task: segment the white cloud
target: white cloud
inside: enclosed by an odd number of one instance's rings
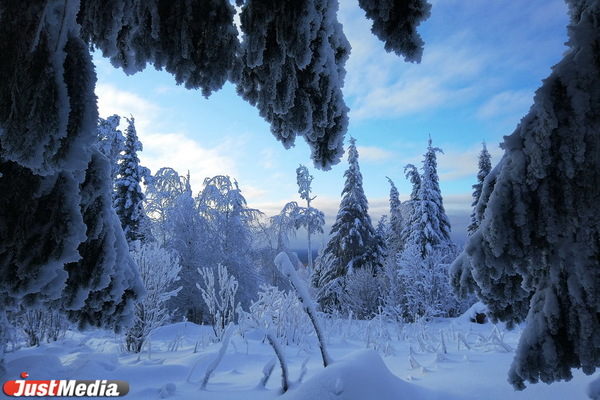
[[[121,90],[111,84],[97,84],[96,91],[100,115],[104,117],[114,114],[125,116],[134,115],[138,136],[144,147],[143,151],[138,155],[142,165],[151,169],[152,173],[156,173],[161,167],[169,167],[175,169],[179,174],[184,175],[190,170],[192,189],[196,192],[200,191],[205,178],[221,174],[235,177],[238,171],[235,159],[229,155],[233,144],[225,137],[217,147],[211,148],[204,148],[186,132],[176,132],[160,131],[160,117],[166,112],[157,104],[149,101],[134,93]]]
[[[484,119],[497,116],[517,118],[521,116],[525,115],[531,104],[533,104],[533,91],[529,90],[518,90],[514,91],[510,90],[508,91],[504,91],[495,95],[482,105],[477,112],[477,117]]]
[[[476,184],[476,178],[478,171],[478,158],[482,148],[481,143],[466,149],[455,149],[457,148],[444,149],[444,154],[438,154],[437,158],[438,164],[438,173],[441,184],[448,184],[449,182],[471,177]],[[492,158],[492,165],[495,165],[500,159],[503,153],[497,144],[493,144],[487,143],[486,146]]]
[[[385,149],[379,147],[371,146],[357,146],[357,150],[359,154],[360,162],[366,161],[379,162],[392,158],[394,155],[393,153]]]

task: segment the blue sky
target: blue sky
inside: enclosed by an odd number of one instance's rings
[[[371,216],[375,223],[388,209],[389,186],[385,176],[394,179],[404,201],[409,197],[410,185],[404,177],[403,168],[408,162],[420,166],[430,134],[434,145],[445,150],[438,157],[438,170],[444,202],[456,241],[462,240],[471,208],[471,187],[476,179],[478,154],[485,139],[495,164],[503,154],[498,146],[503,136],[512,133],[533,102],[533,94],[565,51],[567,8],[562,0],[434,0],[431,18],[422,25],[420,31],[426,43],[422,64],[412,64],[383,50],[383,43],[370,33],[370,25],[355,0],[341,0],[338,17],[352,46],[344,89],[346,103],[351,109],[348,136],[356,137],[365,192],[370,202]],[[133,114],[144,149],[140,156],[141,162],[154,173],[161,167],[172,167],[182,174],[190,170],[194,192],[200,191],[205,177],[226,174],[237,179],[250,207],[257,208],[269,215],[275,215],[287,201],[298,200],[295,171],[299,164],[306,165],[313,175],[314,206],[325,212],[330,224],[337,212],[347,164],[345,158],[328,172],[313,169],[308,146],[300,138],[293,149],[286,150],[277,142],[256,110],[236,95],[234,87],[229,84],[206,100],[200,93],[176,85],[169,73],[156,71],[150,65],[144,72],[128,77],[97,54],[95,58],[98,76],[97,92],[100,116]]]

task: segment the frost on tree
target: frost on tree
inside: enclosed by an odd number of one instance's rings
[[[593,373],[600,364],[600,267],[600,215],[598,201],[600,194],[600,144],[598,137],[600,118],[597,111],[600,103],[600,3],[592,0],[569,0],[569,50],[536,93],[533,106],[513,133],[506,137],[503,145],[505,153],[499,167],[492,171],[496,176],[479,228],[469,239],[465,252],[473,279],[473,289],[488,306],[493,319],[506,321],[511,324],[525,320],[526,324],[509,376],[510,383],[522,390],[525,382],[549,382],[572,379],[571,368],[580,368],[587,374]],[[492,179],[485,179],[484,192],[491,183]]]
[[[76,20],[78,1],[49,1],[45,2],[0,2],[0,36],[11,39],[0,42],[0,203],[0,254],[2,273],[0,280],[0,314],[17,304],[44,307],[57,299],[70,318],[82,325],[118,327],[130,319],[134,301],[143,293],[139,277],[129,256],[126,243],[111,204],[110,164],[95,148],[97,140],[96,130],[98,118],[94,89],[96,78],[88,47],[80,38]],[[1,336],[0,349],[4,346],[7,337]]]
[[[81,204],[80,209],[86,229],[86,239],[77,249],[80,256],[78,261],[66,264],[64,268],[69,275],[61,297],[61,304],[70,319],[77,322],[80,329],[88,326],[103,327],[114,326],[116,331],[132,322],[134,304],[145,291],[136,266],[129,253],[129,249],[118,218],[112,206],[112,199],[109,180],[97,178],[109,176],[111,164],[96,150],[92,156],[85,178],[80,187]]]
[[[140,165],[137,153],[142,151],[142,144],[138,139],[135,125],[135,121],[132,116],[131,118],[127,118],[128,124],[125,134],[125,140],[124,149],[119,161],[119,167],[117,179],[115,183],[115,188],[114,201],[113,205],[121,222],[122,227],[128,242],[131,243],[137,240],[145,240],[149,233],[144,233],[144,228],[146,216],[143,208],[144,194],[141,188],[140,183],[144,177],[149,175],[149,171]]]
[[[408,175],[413,183],[413,193],[411,197],[411,214],[406,224],[405,233],[406,240],[405,249],[414,245],[423,257],[432,253],[435,247],[442,246],[447,246],[451,244],[450,233],[450,223],[444,209],[437,171],[437,152],[442,152],[440,148],[432,147],[432,140],[429,139],[428,147],[423,161],[422,174],[419,178],[415,167],[411,165],[407,166],[409,171]]]
[[[118,128],[120,121],[120,116],[115,114],[116,115],[109,116],[107,119],[99,118],[97,131],[98,139],[97,146],[101,153],[108,158],[111,164],[111,177],[113,182],[116,180],[119,168],[118,161],[120,157],[120,154],[124,147],[125,138],[122,132]]]
[[[330,232],[330,238],[325,248],[313,275],[313,283],[319,289],[318,300],[323,306],[336,308],[340,307],[340,299],[344,290],[344,278],[356,269],[367,268],[374,270],[381,268],[383,251],[380,247],[368,211],[368,201],[364,193],[361,174],[358,162],[358,154],[355,143],[355,139],[351,137],[348,152],[349,167],[344,174],[346,178],[339,210]]]
[[[224,265],[239,283],[239,291],[236,298],[236,303],[240,302],[246,309],[258,293],[260,278],[256,270],[252,259],[253,251],[251,244],[251,227],[262,213],[255,209],[248,208],[237,182],[228,176],[219,175],[212,178],[206,178],[204,182],[204,189],[198,197],[198,204],[200,213],[208,222],[208,234],[207,248],[210,252],[205,259],[208,265],[214,269],[219,264]]]
[[[242,59],[243,66],[237,91],[242,97],[258,108],[260,115],[271,124],[271,132],[287,148],[293,146],[296,136],[303,136],[310,145],[315,167],[327,169],[338,162],[343,152],[343,138],[348,126],[347,106],[344,101],[341,89],[344,83],[345,72],[344,65],[349,55],[350,46],[336,17],[338,5],[336,0],[301,0],[295,1],[263,0],[249,0],[244,2],[240,16],[242,33]]]
[[[487,149],[485,142],[482,143],[483,147],[479,155],[478,165],[479,169],[477,176],[477,183],[473,187],[474,190],[472,196],[474,200],[472,204],[474,208],[471,218],[471,222],[467,228],[468,235],[472,235],[474,231],[476,231],[479,225],[481,216],[477,209],[478,204],[481,197],[483,185],[485,179],[492,169],[491,162],[491,157]]]
[[[390,196],[389,201],[390,205],[390,209],[389,232],[387,236],[387,248],[389,252],[389,256],[393,259],[395,259],[396,255],[402,251],[404,247],[402,233],[404,225],[404,219],[402,215],[402,204],[399,198],[399,193],[393,181],[389,178],[387,178],[390,184]]]
[[[389,52],[393,51],[398,55],[403,55],[406,61],[416,62],[420,62],[422,55],[424,42],[416,30],[419,24],[430,16],[431,4],[424,0],[406,0],[402,1],[392,0],[359,0],[359,5],[366,12],[367,18],[373,20],[372,32],[381,40],[385,42],[385,50]]]

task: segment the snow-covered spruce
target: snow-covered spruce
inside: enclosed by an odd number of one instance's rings
[[[144,230],[146,216],[143,207],[144,196],[140,184],[144,178],[149,175],[149,170],[139,164],[138,152],[142,151],[142,145],[137,136],[137,132],[135,126],[135,121],[132,116],[131,118],[126,118],[128,126],[125,132],[125,141],[123,150],[118,163],[119,168],[115,185],[114,201],[113,206],[121,222],[122,228],[129,243],[139,240],[146,241],[148,234]]]
[[[491,319],[507,321],[509,325],[522,321],[526,323],[509,376],[510,382],[518,389],[523,389],[526,382],[550,382],[572,379],[572,368],[580,368],[587,374],[593,373],[600,364],[600,291],[600,270],[597,263],[600,258],[600,213],[597,208],[600,195],[600,143],[598,139],[599,122],[597,112],[600,101],[600,71],[598,67],[600,32],[600,2],[593,0],[567,0],[571,21],[568,27],[569,50],[535,94],[533,106],[512,134],[505,137],[503,158],[493,172],[495,179],[485,179],[483,191],[494,182],[478,231],[470,237],[465,250],[469,263],[461,256],[459,271],[469,268],[477,295],[489,308]]]
[[[478,204],[482,195],[482,191],[485,179],[492,169],[491,161],[491,157],[487,149],[485,141],[482,144],[483,147],[479,155],[478,166],[479,170],[477,176],[477,183],[473,187],[474,190],[472,196],[474,200],[472,204],[474,208],[473,212],[471,215],[471,221],[467,229],[468,235],[472,235],[478,228],[483,213],[478,211]]]
[[[351,137],[348,152],[349,168],[344,172],[345,181],[339,210],[330,232],[330,237],[312,277],[314,286],[318,288],[318,300],[324,310],[341,310],[345,291],[345,278],[351,279],[352,271],[365,268],[375,271],[381,268],[383,261],[382,247],[378,240],[368,212],[368,201],[363,190],[363,181],[358,162],[358,153],[355,139]]]

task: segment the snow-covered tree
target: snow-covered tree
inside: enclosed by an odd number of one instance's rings
[[[126,237],[129,243],[139,240],[146,240],[149,233],[143,231],[148,225],[145,221],[146,217],[143,206],[144,196],[140,184],[143,178],[149,175],[148,169],[140,165],[137,153],[142,151],[142,144],[138,139],[135,125],[135,121],[132,116],[131,118],[127,118],[128,126],[125,132],[125,141],[124,148],[119,161],[119,168],[115,188],[114,201],[113,205],[119,218]]]
[[[197,269],[201,267],[203,258],[204,249],[207,239],[207,224],[200,214],[192,194],[189,171],[184,181],[184,191],[174,201],[167,214],[170,231],[165,246],[178,254],[181,267],[178,284],[182,287],[177,296],[172,298],[169,304],[170,309],[174,311],[173,317],[179,319],[183,317],[195,323],[202,323],[206,309],[199,295],[196,286],[198,275]]]
[[[236,295],[239,285],[237,280],[229,272],[226,266],[218,264],[216,268],[206,268],[198,269],[201,278],[201,283],[196,283],[196,287],[200,292],[203,300],[208,308],[210,322],[216,336],[221,340],[227,326],[235,320],[235,313],[238,303],[236,304]]]
[[[311,238],[313,233],[323,233],[323,227],[325,223],[324,213],[311,206],[311,201],[317,197],[310,197],[311,190],[311,183],[313,179],[313,176],[309,174],[308,170],[304,165],[300,165],[296,170],[297,176],[297,183],[299,188],[298,192],[301,198],[307,202],[307,207],[297,207],[296,218],[297,223],[306,228],[308,241],[308,265],[309,271],[313,271],[313,263]]]
[[[472,204],[474,209],[471,215],[471,222],[467,228],[467,232],[470,237],[477,229],[480,222],[477,211],[477,205],[481,197],[484,180],[490,172],[492,168],[491,161],[491,157],[486,147],[485,141],[482,144],[483,147],[479,155],[478,166],[477,183],[473,187],[474,190],[472,195],[474,200]]]
[[[412,212],[410,217],[406,224],[406,229],[410,230],[406,237],[405,248],[412,247],[416,247],[423,257],[432,252],[435,247],[442,246],[447,246],[451,244],[450,233],[450,224],[444,208],[441,193],[437,171],[437,160],[436,153],[443,151],[436,147],[432,147],[432,142],[430,138],[428,147],[424,157],[421,177],[419,187],[417,194],[417,199],[412,201]]]
[[[355,143],[355,139],[351,137],[348,152],[348,160],[349,166],[344,175],[346,179],[342,194],[342,198],[336,220],[332,227],[329,240],[324,250],[323,256],[313,275],[313,283],[319,289],[318,300],[325,307],[339,308],[340,290],[344,291],[343,278],[354,270],[364,268],[379,269],[381,260],[380,251],[373,226],[368,213],[368,202],[363,190],[362,177],[358,162],[358,153]]]
[[[111,184],[109,179],[98,179],[98,177],[107,177],[110,172],[110,165],[105,157],[95,150],[86,172],[85,179],[80,186],[79,191],[81,202],[80,208],[84,223],[86,240],[77,247],[79,257],[77,261],[66,264],[64,268],[68,275],[60,298],[61,306],[71,320],[76,322],[81,329],[90,326],[99,327],[114,326],[117,331],[128,325],[133,320],[134,304],[145,292],[135,262],[131,259],[127,242],[122,230],[120,222],[112,206]],[[43,215],[37,217],[35,221],[47,221]],[[48,251],[40,241],[39,251]],[[53,212],[60,210],[60,205],[54,204]],[[55,236],[40,230],[43,235]],[[29,225],[28,229],[37,229]],[[58,287],[62,286],[55,282]]]
[[[97,131],[98,139],[98,148],[102,154],[108,158],[111,164],[111,174],[112,182],[116,181],[117,176],[119,169],[119,159],[124,148],[125,138],[121,130],[118,129],[121,117],[117,114],[110,116],[107,119],[99,118]]]
[[[200,213],[206,219],[208,227],[207,239],[205,243],[203,265],[212,268],[219,264],[224,265],[239,283],[240,288],[236,302],[240,302],[242,306],[247,308],[258,292],[260,278],[252,263],[251,228],[261,213],[257,210],[249,208],[236,181],[227,176],[221,175],[205,179],[204,188],[197,200]]]
[[[146,341],[150,339],[151,331],[163,325],[170,317],[166,304],[170,298],[176,296],[181,287],[173,288],[173,284],[179,280],[179,272],[181,268],[178,261],[178,257],[173,253],[160,247],[156,242],[144,243],[136,241],[131,244],[131,255],[137,266],[146,290],[146,295],[142,301],[135,304],[134,324],[125,332],[125,342],[127,350],[135,353],[139,353]]]
[[[504,138],[504,157],[484,182],[482,197],[494,181],[479,228],[468,240],[461,264],[470,267],[471,287],[489,308],[491,319],[506,321],[510,324],[526,321],[514,361],[509,373],[509,380],[518,389],[523,389],[525,382],[549,382],[572,379],[571,368],[581,368],[585,374],[592,374],[600,364],[600,279],[600,213],[597,208],[600,195],[600,147],[597,110],[600,103],[600,70],[597,63],[600,58],[600,3],[594,0],[568,0],[570,23],[568,27],[568,51],[536,92],[533,106],[512,134]]]
[[[165,167],[160,169],[146,180],[147,185],[147,189],[145,193],[145,209],[148,216],[153,223],[152,225],[153,235],[163,246],[167,246],[167,243],[172,235],[173,229],[169,216],[176,206],[177,200],[180,196],[186,192],[186,184],[185,179],[178,174],[173,168]]]
[[[110,200],[101,191],[110,196],[110,166],[106,167],[96,156],[96,129],[98,118],[94,89],[96,78],[88,46],[80,39],[77,21],[78,2],[1,2],[0,7],[0,35],[5,38],[0,45],[0,140],[0,253],[2,276],[0,280],[0,353],[6,342],[5,311],[19,304],[43,306],[63,297],[64,291],[78,294],[77,301],[71,301],[72,318],[84,325],[88,323],[109,327],[116,323],[126,323],[130,319],[133,302],[143,291],[129,259],[126,242],[119,242],[122,234],[110,231],[115,227]],[[94,236],[100,233],[113,238],[95,252],[96,259],[81,260],[82,255],[93,247]],[[75,268],[66,268],[69,263],[79,264],[82,275],[99,275],[97,280],[75,279]],[[91,321],[87,319],[95,305],[105,309],[106,315]],[[97,215],[83,215],[93,207]],[[117,255],[123,255],[120,265],[115,262]],[[0,354],[0,372],[3,368],[3,355]],[[92,198],[97,204],[89,203]]]
[[[399,255],[397,273],[399,277],[403,298],[399,304],[397,309],[405,320],[415,321],[421,318],[428,319],[432,317],[454,317],[461,311],[460,304],[453,295],[448,276],[448,269],[456,256],[456,251],[451,248],[437,247],[433,249],[424,256],[422,254],[417,246],[410,246]]]
[[[402,234],[404,227],[404,219],[402,215],[402,205],[399,197],[399,193],[393,181],[389,178],[387,178],[390,184],[390,200],[389,198],[390,208],[389,233],[387,237],[386,243],[389,255],[392,259],[395,259],[396,255],[403,250],[404,244]]]
[[[387,52],[394,51],[396,54],[404,56],[406,61],[419,62],[422,55],[424,42],[420,36],[416,31],[417,26],[430,16],[431,5],[426,0],[413,0],[398,2],[391,0],[376,1],[374,0],[359,0],[360,7],[365,11],[368,18],[373,20],[372,32],[381,40],[385,43],[385,48]]]

